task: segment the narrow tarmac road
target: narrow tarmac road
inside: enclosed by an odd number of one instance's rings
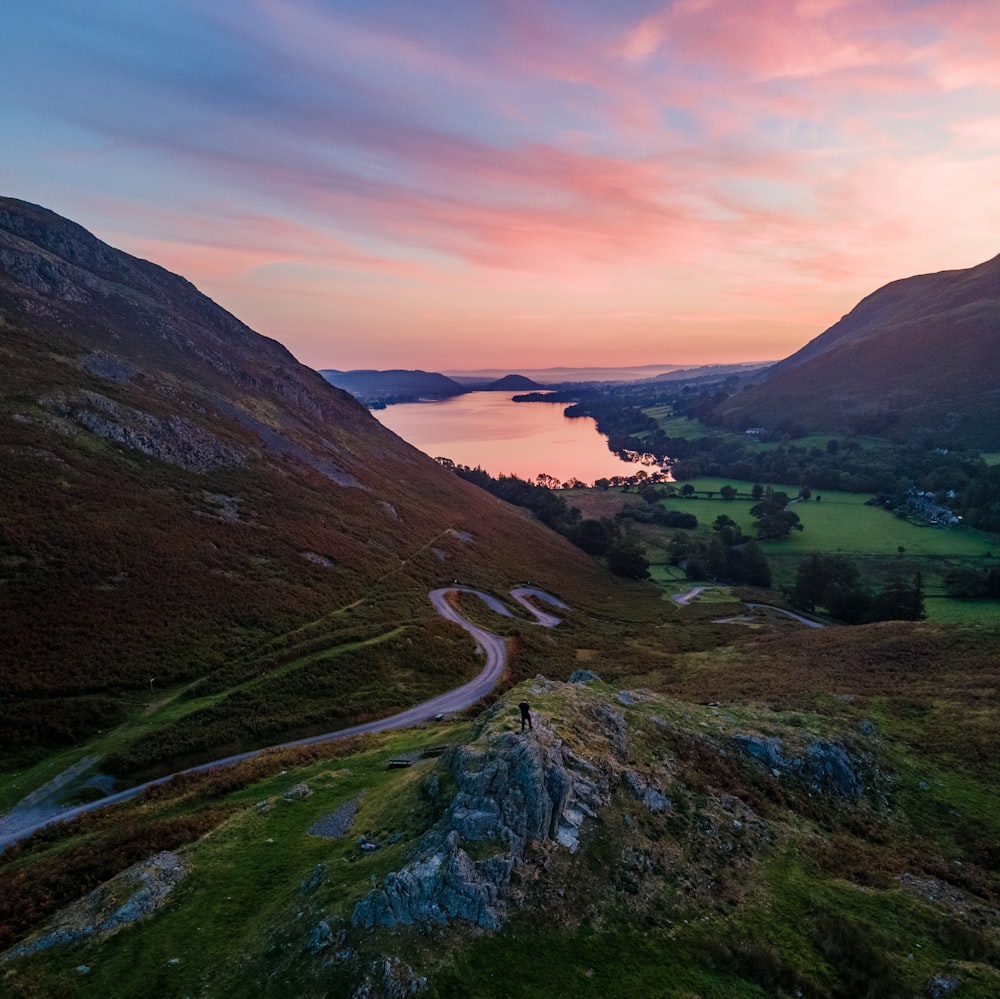
[[[402,728],[428,721],[438,715],[459,711],[474,704],[489,692],[499,681],[507,662],[504,638],[469,622],[448,600],[450,594],[458,592],[470,593],[482,599],[491,610],[508,617],[514,617],[511,611],[494,596],[468,587],[452,586],[431,591],[429,597],[437,612],[445,618],[457,624],[470,634],[485,657],[484,668],[474,679],[461,686],[392,716],[335,731],[228,756],[149,781],[88,803],[56,811],[40,820],[38,810],[20,811],[20,805],[0,819],[0,851],[43,827],[134,798],[150,788],[164,784],[181,775],[201,772],[253,758],[267,752],[317,744],[355,735]],[[535,617],[537,625],[553,628],[561,619],[540,610],[529,601],[531,597],[544,600],[557,608],[566,608],[565,604],[543,591],[531,588],[519,588],[511,591],[511,596]]]

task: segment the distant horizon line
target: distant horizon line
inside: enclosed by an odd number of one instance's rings
[[[723,361],[683,363],[604,365],[595,364],[575,366],[571,365],[557,365],[542,367],[497,366],[477,369],[458,368],[406,367],[378,368],[374,367],[339,368],[323,367],[319,371],[340,371],[346,373],[365,371],[419,371],[442,374],[449,377],[475,377],[494,378],[520,374],[534,374],[594,372],[664,372],[706,368],[766,366],[777,363],[777,360]]]

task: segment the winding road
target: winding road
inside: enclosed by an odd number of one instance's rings
[[[25,808],[19,805],[0,819],[0,850],[55,822],[66,821],[113,804],[129,800],[149,789],[166,783],[181,775],[201,772],[253,758],[268,752],[317,744],[351,736],[408,727],[425,722],[439,715],[459,711],[476,703],[496,685],[508,663],[504,638],[470,622],[449,601],[450,594],[462,592],[476,595],[493,611],[507,617],[514,617],[511,611],[494,596],[472,588],[453,586],[432,590],[428,595],[436,611],[444,618],[457,624],[472,636],[485,658],[484,668],[474,679],[461,686],[394,715],[320,735],[307,737],[224,757],[146,782],[91,802],[63,809],[33,806]],[[523,587],[510,591],[510,596],[535,617],[536,623],[544,627],[555,627],[561,619],[535,606],[531,599],[542,600],[556,608],[566,609],[566,605],[556,598],[538,589]],[[25,802],[38,797],[37,793],[28,796]]]
[[[746,602],[745,606],[750,609],[758,609],[770,613],[779,614],[797,621],[807,627],[818,629],[824,628],[825,625],[795,612],[771,605],[762,603]],[[705,585],[692,587],[688,592],[673,594],[671,598],[678,606],[686,606],[703,592],[713,587]],[[755,620],[751,617],[745,616],[716,619],[713,623],[745,623]]]

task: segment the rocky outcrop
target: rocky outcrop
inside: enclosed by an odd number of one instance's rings
[[[226,466],[241,465],[248,459],[249,451],[245,448],[226,444],[220,438],[183,417],[175,415],[161,418],[117,402],[96,392],[82,391],[77,393],[56,395],[41,400],[42,406],[60,419],[68,420],[100,437],[188,471],[202,472]]]
[[[412,968],[401,963],[398,958],[385,958],[372,965],[371,972],[351,995],[351,999],[375,999],[375,995],[389,999],[406,999],[423,991],[427,983],[427,978],[415,975]]]
[[[3,960],[30,954],[56,945],[96,937],[106,936],[155,911],[163,905],[172,890],[188,874],[188,868],[176,853],[164,851],[121,873],[60,913],[47,931],[33,937],[3,955]]]
[[[486,929],[497,929],[503,922],[506,910],[506,895],[513,869],[521,862],[530,843],[549,840],[575,852],[583,824],[609,799],[608,781],[593,766],[570,751],[543,723],[527,738],[511,731],[493,735],[456,752],[449,763],[458,788],[439,823],[425,836],[414,860],[400,871],[391,874],[355,905],[351,924],[366,929],[459,920]],[[473,861],[462,844],[496,844],[495,854]]]
[[[827,740],[815,739],[807,742],[801,751],[789,751],[780,738],[742,735],[733,736],[732,744],[740,751],[750,756],[772,772],[773,776],[790,776],[805,782],[812,791],[832,794],[851,799],[859,799],[866,788],[852,758],[842,744]]]

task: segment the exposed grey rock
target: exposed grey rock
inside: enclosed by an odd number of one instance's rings
[[[86,371],[99,377],[117,383],[126,383],[132,380],[137,373],[134,365],[120,358],[107,354],[95,352],[86,356],[83,360],[82,366]]]
[[[320,952],[333,944],[334,939],[332,930],[329,924],[326,920],[320,920],[310,933],[307,945],[310,953],[316,954]]]
[[[848,798],[859,798],[863,792],[864,786],[856,771],[852,761],[843,747],[835,743],[827,741],[817,741],[807,745],[805,769],[814,789],[832,792]]]
[[[228,523],[239,523],[244,522],[240,509],[243,502],[242,496],[231,496],[221,493],[205,493],[203,495],[206,502],[210,507],[212,511],[209,515],[197,510],[196,513],[202,516],[207,516]]]
[[[400,871],[388,875],[381,886],[372,890],[356,904],[351,923],[364,928],[427,923],[447,923],[454,918],[487,929],[498,929],[505,917],[505,897],[513,867],[521,861],[528,843],[549,839],[575,851],[584,819],[594,816],[608,796],[608,785],[591,766],[539,728],[529,740],[508,731],[456,751],[449,761],[459,788],[438,824],[424,837],[416,859]],[[463,841],[495,843],[502,853],[474,862],[461,846]]]
[[[161,418],[117,402],[96,392],[79,391],[51,396],[39,401],[41,405],[56,416],[72,422],[98,436],[189,471],[203,472],[222,467],[244,464],[250,454],[246,448],[225,443],[216,435],[184,418],[176,415]]]
[[[635,691],[621,690],[614,695],[616,701],[625,706],[631,706],[641,702],[647,702],[651,700],[651,696],[647,693]]]
[[[372,964],[370,973],[352,993],[350,999],[375,999],[376,995],[389,999],[405,999],[418,994],[426,988],[427,981],[425,977],[417,977],[410,966],[401,964],[398,958],[386,958]]]
[[[600,677],[595,673],[587,669],[573,671],[570,676],[568,682],[574,684],[588,684],[595,681],[600,682]]]
[[[308,797],[313,793],[310,787],[307,783],[302,782],[297,784],[285,791],[282,797],[287,801],[299,800]]]
[[[606,733],[613,752],[618,758],[623,759],[627,756],[627,743],[625,722],[621,713],[615,710],[602,700],[592,710],[592,717]]]
[[[178,855],[169,851],[164,851],[141,863],[134,865],[59,913],[50,924],[52,928],[7,951],[2,957],[3,961],[42,950],[61,943],[69,943],[96,936],[106,936],[161,907],[170,893],[189,871]],[[123,902],[118,901],[126,891],[130,893]]]
[[[327,569],[333,568],[334,563],[331,559],[317,553],[309,551],[302,551],[299,555],[306,560],[322,568]]]
[[[796,777],[805,780],[813,791],[828,792],[845,797],[858,799],[864,791],[864,785],[850,756],[842,745],[828,740],[813,740],[806,745],[803,756],[787,757],[781,738],[752,736],[740,734],[733,737],[731,743],[770,769],[775,775]]]
[[[737,747],[770,768],[780,769],[787,765],[782,752],[782,741],[776,737],[758,737],[739,734],[732,738]]]
[[[327,870],[325,864],[318,863],[311,874],[309,878],[300,882],[300,889],[303,894],[310,894],[314,892],[327,881]]]
[[[670,801],[659,787],[648,783],[635,772],[630,770],[624,772],[623,779],[633,796],[653,812],[663,812],[669,810],[672,806]]]
[[[959,986],[959,980],[955,977],[947,975],[935,975],[932,980],[928,988],[928,995],[933,999],[942,999],[948,994],[954,991]]]
[[[877,735],[877,727],[873,722],[867,719],[864,719],[858,723],[858,729],[864,736],[873,737]]]
[[[423,782],[423,790],[428,799],[436,803],[440,796],[440,781],[437,773],[433,773]]]

